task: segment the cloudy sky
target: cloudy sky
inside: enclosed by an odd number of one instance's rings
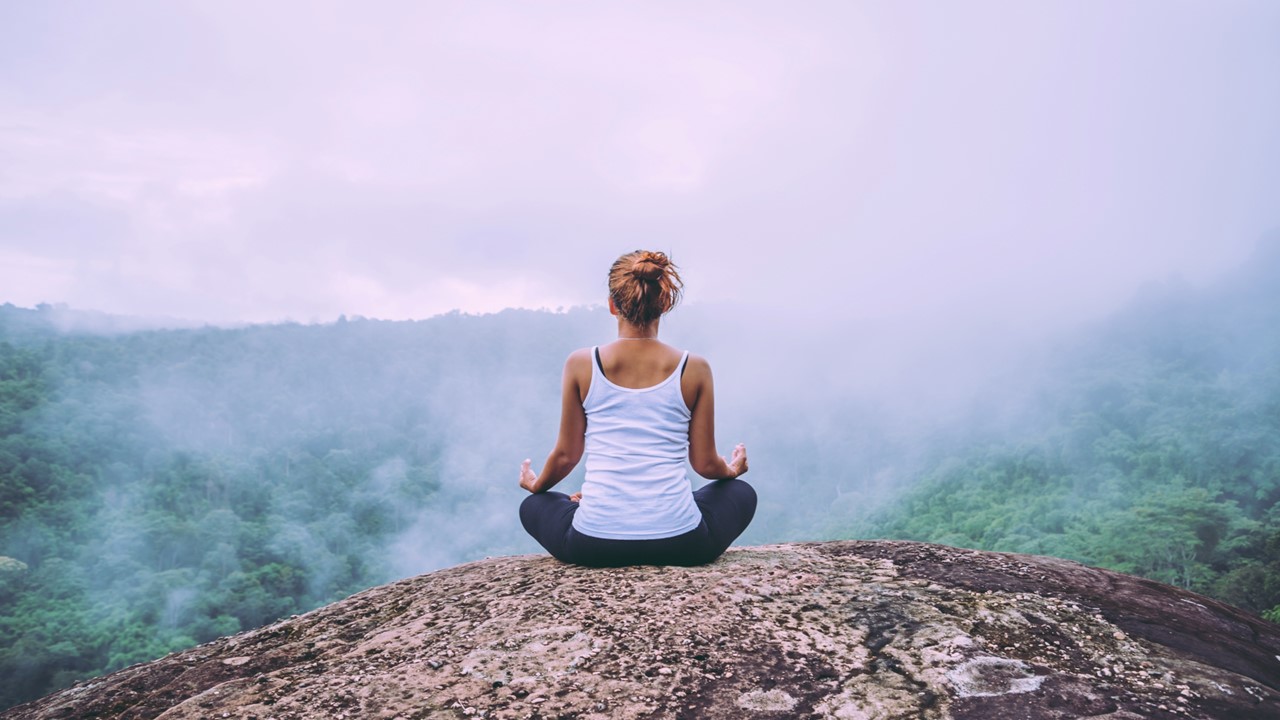
[[[601,302],[607,264],[636,246],[668,250],[686,271],[690,301],[769,302],[792,313],[890,319],[976,312],[1029,319],[1089,317],[1116,305],[1144,282],[1178,276],[1202,284],[1241,263],[1261,237],[1280,228],[1280,8],[1274,1],[997,2],[229,2],[27,2],[0,0],[0,303],[64,302],[78,308],[219,322],[334,319],[342,313],[394,319],[426,317],[456,308],[472,312]]]

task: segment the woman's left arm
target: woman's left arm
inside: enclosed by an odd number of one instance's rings
[[[689,432],[689,463],[698,474],[707,479],[714,480],[737,478],[746,473],[748,468],[745,444],[739,443],[734,449],[731,458],[727,459],[717,454],[715,442],[714,417],[714,395],[712,374],[708,363],[702,357],[690,355],[682,381],[682,390],[685,394],[686,403],[691,409]]]
[[[586,423],[582,390],[590,381],[590,349],[584,349],[573,352],[565,362],[562,386],[562,411],[559,433],[556,444],[544,464],[541,473],[533,473],[530,459],[523,460],[520,473],[520,486],[532,493],[542,493],[552,488],[572,471],[580,460],[584,451]]]

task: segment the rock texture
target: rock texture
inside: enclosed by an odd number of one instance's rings
[[[734,549],[713,565],[697,568],[582,569],[537,556],[489,559],[375,588],[321,609],[93,680],[1,714],[6,719],[47,718],[528,718],[1112,718],[1280,718],[1280,627],[1220,603],[1160,584],[1051,558],[979,552],[907,542],[831,542]]]

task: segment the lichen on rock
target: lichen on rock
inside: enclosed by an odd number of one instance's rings
[[[977,552],[908,542],[831,542],[734,549],[710,566],[578,569],[538,555],[489,559],[374,588],[324,608],[100,678],[2,713],[3,718],[326,718],[893,718],[1280,718],[1280,628],[1220,603],[1164,585],[1050,558]]]
[[[978,697],[1031,692],[1039,689],[1045,679],[1044,675],[1036,675],[1030,666],[1020,660],[1006,658],[982,656],[969,659],[947,672],[946,676],[959,697]]]

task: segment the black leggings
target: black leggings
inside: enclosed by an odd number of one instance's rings
[[[554,557],[564,562],[593,567],[616,567],[634,565],[670,565],[691,566],[709,563],[718,558],[746,528],[755,514],[757,499],[754,489],[743,480],[734,479],[711,482],[692,494],[702,514],[702,522],[694,529],[675,537],[641,540],[603,539],[581,533],[573,528],[572,521],[579,504],[561,492],[548,492],[530,495],[521,503],[520,517],[525,530]]]

